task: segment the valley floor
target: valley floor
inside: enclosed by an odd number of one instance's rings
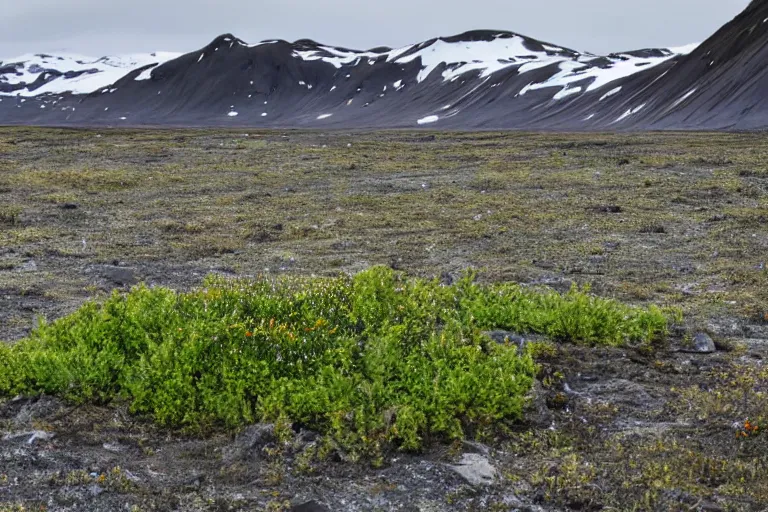
[[[341,459],[308,466],[300,458],[312,434],[299,432],[290,445],[277,449],[267,426],[202,438],[165,431],[127,414],[123,405],[77,407],[49,398],[0,402],[0,510],[281,510],[312,499],[334,510],[759,510],[768,508],[767,437],[744,426],[768,423],[768,267],[768,137],[762,134],[552,134],[504,133],[55,130],[0,128],[0,339],[12,342],[26,336],[40,314],[52,320],[72,311],[85,301],[140,282],[185,289],[198,285],[209,272],[234,276],[353,273],[380,263],[416,275],[452,281],[467,267],[478,268],[480,280],[549,285],[564,292],[574,284],[590,285],[594,293],[630,303],[681,308],[685,320],[673,333],[670,351],[562,347],[540,358],[542,369],[527,421],[506,438],[463,446],[439,446],[422,455],[392,454],[381,470]],[[495,467],[495,481],[473,485],[449,467],[463,458]],[[688,335],[709,332],[719,349],[711,355],[680,352]]]

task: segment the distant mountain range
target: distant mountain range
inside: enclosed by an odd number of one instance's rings
[[[310,40],[265,41],[252,46],[231,35],[222,35],[200,50],[185,54],[160,53],[94,58],[72,55],[30,55],[0,60],[0,124],[76,126],[230,126],[308,128],[386,128],[427,127],[441,129],[621,130],[660,129],[762,129],[768,126],[768,1],[753,1],[747,9],[703,43],[680,48],[643,49],[601,56],[580,52],[510,32],[481,30],[435,39],[397,49],[381,48],[361,51],[324,45]]]

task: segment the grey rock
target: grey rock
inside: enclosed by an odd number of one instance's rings
[[[108,266],[104,266],[101,273],[104,278],[118,285],[132,285],[138,282],[135,269],[127,267]]]
[[[712,353],[716,352],[716,347],[714,342],[710,336],[704,333],[697,333],[693,340],[693,350],[698,353]]]
[[[276,441],[274,429],[274,425],[270,424],[259,424],[250,426],[238,435],[233,443],[222,450],[222,457],[224,462],[227,463],[246,458],[263,447]]]
[[[465,453],[457,465],[448,465],[448,467],[458,474],[471,485],[476,486],[488,486],[493,484],[497,476],[497,470],[489,461],[486,457],[480,454],[470,453]]]

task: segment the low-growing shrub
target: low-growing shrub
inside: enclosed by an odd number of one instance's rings
[[[201,289],[181,294],[165,288],[138,286],[126,294],[115,293],[102,304],[88,303],[74,313],[47,325],[44,321],[27,339],[11,346],[0,345],[0,395],[49,393],[76,401],[107,402],[116,398],[130,400],[133,412],[148,414],[161,424],[188,428],[233,427],[251,422],[284,419],[325,432],[342,445],[375,452],[389,445],[416,451],[427,441],[460,438],[488,432],[505,422],[519,420],[536,368],[530,353],[520,354],[517,345],[498,344],[481,333],[495,327],[580,343],[617,345],[628,341],[643,342],[664,336],[668,319],[657,309],[638,309],[589,295],[585,290],[574,289],[565,295],[508,284],[478,285],[470,274],[451,287],[434,280],[409,279],[389,269],[376,266],[354,277],[233,280],[209,276]]]

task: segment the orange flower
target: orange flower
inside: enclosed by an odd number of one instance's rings
[[[252,337],[253,335],[254,334],[250,331],[246,331],[245,336],[248,337]]]

